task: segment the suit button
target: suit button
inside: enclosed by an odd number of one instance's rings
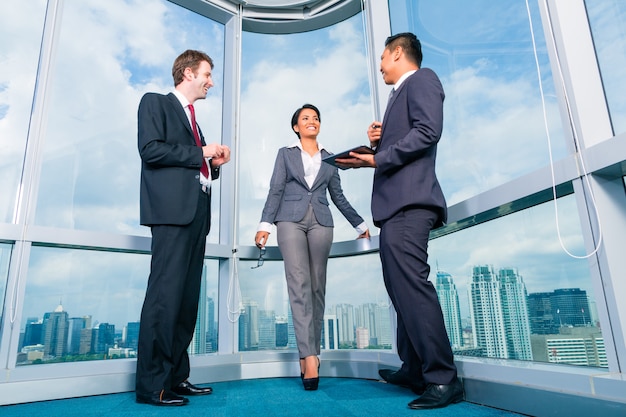
[[[308,195],[312,195],[312,193],[310,192],[308,192]]]
[[[197,175],[196,174],[195,179],[199,179],[200,177],[201,176]]]

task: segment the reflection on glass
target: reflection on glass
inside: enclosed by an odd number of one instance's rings
[[[583,257],[585,251],[574,196],[568,196],[558,199],[559,224],[561,236],[557,234],[553,202],[547,203],[431,241],[429,249],[432,268],[430,280],[436,285],[449,337],[456,355],[501,358],[608,368],[603,338],[598,319],[587,260],[570,257],[561,247],[560,240],[570,253]]]
[[[43,24],[47,2],[43,0],[13,3],[9,2],[0,2],[0,70],[0,191],[0,222],[11,223],[20,179],[31,113]]]
[[[239,149],[240,184],[239,229],[243,241],[253,242],[267,194],[274,164],[279,148],[293,144],[298,140],[290,125],[291,118],[295,110],[307,102],[319,108],[321,115],[321,126],[318,141],[329,151],[335,153],[367,143],[366,129],[373,116],[362,20],[363,15],[359,14],[332,27],[304,33],[284,35],[273,35],[250,33],[243,33],[241,105],[241,145]],[[370,199],[373,170],[340,170],[342,185],[346,198],[371,227]],[[334,241],[355,240],[357,233],[331,202],[330,206],[335,222]],[[270,245],[276,245],[275,232],[270,237]]]
[[[18,348],[17,365],[24,365],[48,363],[135,357],[136,353],[140,314],[149,272],[150,255],[144,255],[34,247],[31,252],[21,324],[22,340]],[[189,349],[191,354],[208,353],[217,349],[216,313],[217,275],[206,271],[217,271],[217,261],[207,261],[205,265],[196,333]]]
[[[626,18],[626,3],[622,0],[585,0],[588,15],[599,66],[602,76],[602,80],[615,134],[626,132],[626,83],[622,74],[626,63],[626,35],[624,31],[624,22]]]
[[[325,350],[348,349],[391,349],[393,333],[391,326],[391,309],[382,278],[380,263],[377,253],[353,257],[332,258],[329,260],[325,310],[321,348]],[[251,269],[247,266],[255,266],[257,261],[244,261],[239,271],[239,276],[242,300],[238,314],[239,351],[286,349],[296,349],[296,345],[282,261],[270,261],[266,260],[262,269]]]
[[[438,173],[448,204],[452,205],[547,165],[550,161],[547,135],[527,9],[524,1],[506,0],[495,2],[488,0],[445,0],[434,2],[406,0],[390,0],[390,7],[399,13],[392,13],[391,22],[393,34],[408,29],[416,34],[422,43],[424,57],[422,66],[433,69],[440,76],[446,95],[444,106],[444,130],[438,149]],[[543,87],[547,121],[553,158],[558,159],[566,154],[565,144],[537,2],[530,2],[532,20]]]
[[[61,30],[58,35],[58,47],[52,70],[42,167],[35,222],[40,225],[76,229],[147,235],[150,230],[139,226],[139,197],[140,163],[137,147],[137,106],[142,95],[149,91],[167,94],[174,89],[171,73],[172,62],[183,51],[190,48],[204,50],[214,59],[214,87],[196,107],[199,123],[207,140],[218,142],[221,134],[223,62],[223,26],[166,1],[112,3],[89,0],[64,4]],[[219,233],[217,221],[211,235]],[[213,204],[218,216],[219,204]]]

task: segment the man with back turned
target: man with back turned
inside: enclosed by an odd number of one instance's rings
[[[380,254],[385,285],[397,313],[397,350],[403,366],[397,371],[382,368],[378,373],[386,382],[409,388],[421,396],[408,404],[411,409],[426,409],[443,407],[463,400],[463,387],[459,380],[436,291],[428,279],[430,270],[427,251],[429,234],[432,229],[444,224],[447,214],[446,202],[435,173],[437,144],[442,134],[444,92],[437,75],[429,68],[420,68],[422,59],[421,44],[413,33],[401,33],[387,38],[381,58],[380,69],[385,83],[394,86],[382,122],[376,121],[369,126],[367,131],[371,146],[376,150],[375,155],[351,153],[351,157],[336,161],[344,167],[375,167],[372,197],[372,211],[374,224],[380,228]]]

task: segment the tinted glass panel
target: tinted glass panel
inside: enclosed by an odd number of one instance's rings
[[[18,190],[21,179],[25,148],[28,134],[42,33],[47,1],[41,0],[24,2],[0,2],[0,79],[0,191],[0,222],[12,222]]]
[[[430,242],[431,281],[436,284],[451,342],[457,355],[500,358],[601,367],[609,367],[597,314],[588,263],[585,253],[574,196],[558,199],[558,216],[560,235],[556,227],[553,203],[546,203]],[[576,257],[569,256],[564,249]]]
[[[42,174],[35,223],[46,226],[148,235],[149,230],[139,226],[139,196],[140,162],[137,147],[137,106],[142,95],[149,91],[166,94],[174,89],[171,70],[174,59],[186,49],[201,49],[214,58],[214,87],[205,99],[196,105],[197,119],[208,141],[218,142],[221,134],[223,51],[223,26],[165,1],[145,3],[128,2],[114,3],[89,0],[63,3],[63,24],[59,33],[57,54],[51,76],[50,97],[42,165]],[[216,221],[211,238],[217,240],[219,229]],[[219,197],[219,189],[212,193],[215,199]],[[217,216],[219,207],[213,204]]]
[[[626,132],[626,83],[622,74],[626,63],[626,32],[624,28],[624,22],[626,18],[626,3],[621,0],[585,0],[596,52],[601,72],[606,97],[615,134]]]
[[[537,3],[530,2],[532,24],[543,88],[543,97],[540,89],[528,13],[524,2],[515,0],[492,1],[488,0],[446,0],[438,1],[390,0],[392,32],[413,31],[421,41],[424,58],[421,66],[431,68],[439,75],[446,94],[444,106],[444,128],[438,152],[438,173],[447,201],[451,205],[547,165],[550,161],[548,131],[554,160],[563,157],[566,149]]]

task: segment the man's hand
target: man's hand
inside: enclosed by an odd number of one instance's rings
[[[215,144],[211,144],[203,147],[203,156],[206,158],[211,158],[212,162],[211,163],[213,167],[218,167],[230,161],[230,148],[225,145]]]
[[[370,154],[359,154],[361,153],[350,152],[350,158],[337,158],[335,161],[336,165],[341,168],[349,168],[372,167],[377,167],[376,163],[374,159],[374,155]]]
[[[367,133],[370,143],[370,147],[375,148],[377,147],[381,136],[382,127],[382,123],[377,121],[373,121],[368,127]]]

